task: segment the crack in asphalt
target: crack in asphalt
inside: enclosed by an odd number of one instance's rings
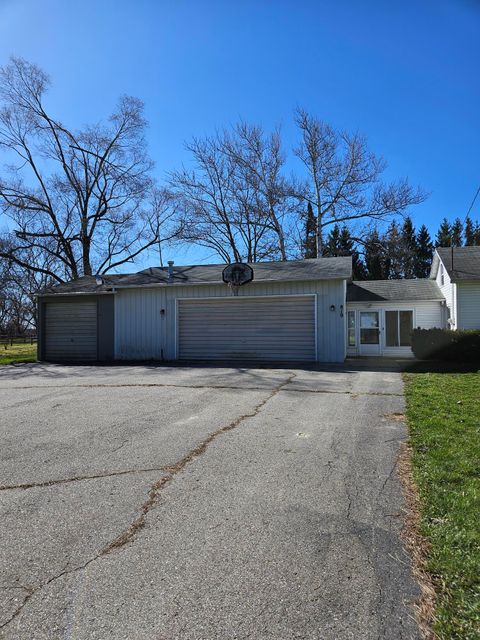
[[[72,477],[49,480],[41,482],[36,482],[12,485],[0,485],[0,491],[17,490],[24,490],[34,488],[41,488],[81,481],[100,479],[119,476],[163,471],[163,467],[154,467],[152,468],[131,469],[97,474],[73,476]]]
[[[398,454],[391,469],[389,473],[386,477],[379,492],[379,495],[381,495],[385,489],[387,484],[392,477],[395,470],[396,470],[398,462]]]
[[[293,372],[289,377],[274,388],[268,395],[255,406],[252,412],[243,414],[228,424],[213,432],[195,448],[188,453],[181,459],[172,465],[166,466],[162,469],[167,475],[152,485],[150,489],[148,499],[142,506],[140,515],[125,531],[102,550],[103,555],[114,549],[122,547],[133,539],[137,533],[145,524],[146,516],[156,502],[159,494],[163,487],[170,483],[174,478],[178,474],[190,463],[203,454],[211,443],[219,436],[232,430],[239,426],[244,420],[255,417],[266,404],[270,400],[278,394],[284,386],[290,383],[297,376]]]
[[[147,515],[156,504],[162,489],[168,484],[191,463],[203,454],[208,448],[210,444],[220,436],[234,429],[247,419],[257,416],[263,407],[297,376],[294,372],[272,390],[263,400],[256,404],[251,412],[240,415],[234,420],[213,432],[209,436],[177,462],[158,469],[154,469],[150,471],[161,471],[169,474],[152,484],[149,490],[147,500],[141,505],[140,514],[128,527],[125,531],[104,547],[95,555],[79,566],[68,569],[68,562],[63,570],[36,587],[25,587],[27,593],[22,602],[8,619],[0,625],[0,629],[3,629],[15,620],[33,596],[58,579],[85,569],[89,565],[107,555],[114,550],[118,550],[134,540],[141,529],[145,526]],[[136,470],[102,475],[97,477],[107,477],[111,475],[124,475],[128,473],[137,473]],[[47,486],[64,482],[59,480],[48,483],[41,483],[40,486]],[[65,480],[72,482],[79,479],[92,479],[79,477]],[[28,486],[20,487],[19,488],[29,488]]]
[[[73,477],[56,479],[39,482],[23,483],[7,485],[0,485],[0,491],[17,490],[24,490],[34,488],[41,488],[81,481],[92,480],[118,476],[128,475],[152,472],[165,472],[170,475],[171,467],[152,468],[132,469],[97,474],[74,476]],[[327,390],[287,389],[284,388],[297,376],[293,374],[285,381],[284,381],[271,390],[271,394],[267,400],[274,395],[283,391],[305,393],[324,394],[333,394],[350,395],[355,398],[360,395],[365,396],[402,396],[402,394],[375,392],[362,392]],[[238,387],[222,386],[194,385],[190,386],[180,385],[156,384],[128,384],[114,385],[110,384],[100,385],[78,385],[62,386],[58,388],[90,388],[99,386],[102,387],[164,387],[187,388],[230,389],[238,390]],[[267,391],[264,388],[252,387],[242,387],[242,390]],[[125,439],[122,444],[111,452],[114,453],[119,450],[130,441]],[[44,388],[39,386],[37,387],[16,387],[17,389],[40,388]],[[388,477],[380,492],[382,492],[388,479]],[[334,449],[336,443],[332,443]],[[338,458],[338,452],[335,452]]]
[[[68,389],[83,388],[87,389],[100,388],[170,388],[224,390],[267,391],[266,387],[255,387],[245,386],[241,387],[229,385],[206,385],[195,384],[189,385],[162,383],[128,383],[114,384],[101,383],[97,384],[56,385],[40,385],[18,386],[0,387],[0,390],[20,390],[43,389]],[[403,393],[386,392],[376,391],[364,391],[321,389],[298,389],[300,388],[286,389],[279,389],[291,393],[333,394],[345,395],[349,395],[353,397],[366,396],[372,396],[403,397]]]

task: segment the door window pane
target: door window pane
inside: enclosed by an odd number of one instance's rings
[[[413,311],[400,311],[399,332],[400,330],[400,346],[411,346],[411,333],[413,329]]]
[[[385,338],[387,347],[399,347],[398,329],[398,311],[385,311]]]
[[[360,312],[360,324],[361,328],[369,329],[370,328],[378,328],[379,324],[379,312]]]
[[[361,344],[365,344],[375,345],[379,344],[379,312],[360,312],[360,340]]]

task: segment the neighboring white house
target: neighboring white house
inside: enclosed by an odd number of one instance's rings
[[[480,247],[457,247],[453,248],[437,248],[432,263],[430,278],[436,281],[446,301],[448,327],[455,329],[480,329]]]
[[[480,328],[480,246],[454,249],[443,249],[436,250],[430,279],[395,280],[351,282],[352,270],[351,257],[341,257],[251,264],[254,280],[240,287],[237,297],[221,278],[225,264],[157,267],[135,273],[82,278],[53,287],[38,296],[38,356],[40,360],[60,361],[159,360],[233,360],[343,362],[346,356],[412,357],[411,332],[413,328]]]

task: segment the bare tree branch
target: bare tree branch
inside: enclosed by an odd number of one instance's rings
[[[13,58],[9,64],[0,70],[0,150],[6,151],[9,158],[17,156],[19,162],[0,174],[0,212],[10,219],[16,239],[9,256],[18,266],[62,280],[110,270],[135,259],[159,241],[161,231],[158,213],[152,205],[153,181],[150,174],[153,165],[147,153],[144,135],[146,125],[141,101],[124,96],[107,124],[98,124],[73,132],[48,113],[44,105],[44,97],[49,85],[49,79],[39,68],[21,59]],[[24,257],[33,247],[54,259],[49,269],[37,263],[30,265]],[[170,238],[175,235],[173,220],[169,218],[169,230],[163,236]]]
[[[384,221],[396,215],[404,215],[410,206],[421,203],[427,196],[420,188],[414,188],[405,180],[389,184],[383,182],[382,175],[386,168],[385,161],[368,150],[367,143],[362,135],[335,131],[332,127],[311,115],[303,109],[296,109],[295,120],[302,139],[294,152],[302,162],[308,173],[308,187],[297,193],[306,203],[310,203],[315,213],[316,254],[319,258],[323,253],[324,230],[331,225],[351,223],[358,220],[373,221]]]

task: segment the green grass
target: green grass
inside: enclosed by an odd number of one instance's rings
[[[36,361],[37,357],[36,351],[37,347],[35,343],[32,345],[28,343],[27,344],[19,343],[11,345],[9,343],[6,350],[4,344],[0,344],[0,365],[4,365],[22,362],[32,362]]]
[[[430,544],[427,569],[432,577],[437,595],[434,630],[442,640],[480,640],[480,372],[474,373],[405,373],[407,405],[407,418],[409,426],[414,478],[418,486],[422,506],[421,521],[421,534],[427,538]]]

